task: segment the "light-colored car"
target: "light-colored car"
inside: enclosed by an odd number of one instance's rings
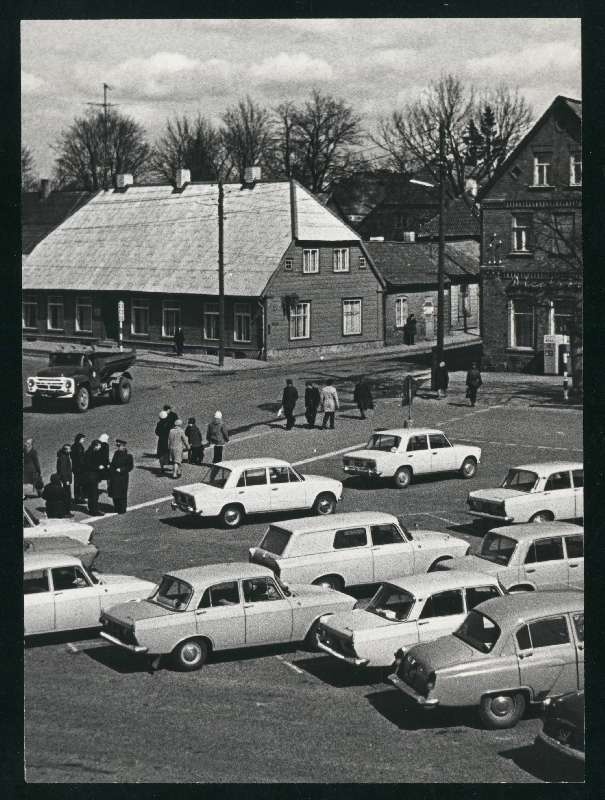
[[[24,557],[24,613],[25,635],[98,627],[101,611],[117,602],[146,597],[156,589],[155,583],[130,576],[89,573],[78,559],[68,555],[52,554],[26,555]]]
[[[205,464],[201,466],[201,478],[199,482],[179,487],[173,491],[172,508],[194,515],[206,517],[219,517],[227,528],[237,528],[247,514],[277,512],[300,509],[312,509],[318,515],[332,514],[342,497],[342,482],[330,478],[314,475],[301,474],[286,461],[268,458],[226,460],[212,465]]]
[[[48,536],[52,537],[65,536],[78,541],[84,544],[90,543],[94,530],[90,525],[82,523],[78,523],[68,519],[39,517],[23,505],[23,536],[30,539]]]
[[[164,576],[156,592],[144,601],[127,603],[110,609],[103,614],[101,636],[113,643],[136,654],[146,654],[157,657],[171,653],[178,668],[188,671],[200,669],[211,652],[223,650],[307,640],[310,645],[315,643],[317,621],[323,615],[353,608],[354,598],[322,587],[304,586],[285,587],[269,569],[244,562],[202,566],[175,571]]]
[[[507,591],[518,591],[576,589],[583,590],[584,578],[583,526],[561,522],[553,522],[540,525],[530,524],[497,527],[485,535],[477,552],[441,564],[439,569],[454,570],[478,570],[495,576]]]
[[[97,548],[91,544],[84,544],[74,539],[64,536],[46,536],[35,538],[24,538],[23,545],[23,552],[28,555],[37,554],[46,554],[51,553],[72,556],[80,560],[86,569],[90,570],[99,552]]]
[[[528,704],[582,688],[584,683],[584,596],[582,592],[558,592],[514,594],[486,601],[473,609],[455,633],[411,648],[388,679],[410,700],[422,708],[478,706],[483,725],[492,728],[512,728],[521,718]]]
[[[583,466],[582,462],[546,462],[527,464],[511,468],[499,488],[478,490],[469,493],[467,501],[470,513],[477,517],[505,523],[543,522],[559,519],[575,519],[583,517],[584,509],[583,485],[584,481]]]
[[[466,541],[448,534],[427,530],[410,530],[396,517],[388,513],[367,511],[337,514],[325,519],[305,518],[284,521],[269,526],[258,547],[250,548],[249,561],[271,568],[285,583],[324,584],[341,591],[345,586],[372,584],[406,575],[428,572],[447,559],[464,555],[470,548]]]
[[[381,667],[393,666],[397,651],[405,651],[419,642],[428,641],[453,632],[463,621],[469,611],[483,601],[503,594],[497,578],[477,572],[440,572],[403,578],[382,584],[366,608],[360,608],[334,615],[318,625],[318,648],[354,666]]]
[[[370,478],[392,478],[397,488],[406,488],[416,476],[434,473],[457,472],[464,478],[472,478],[476,473],[481,457],[481,448],[468,445],[452,444],[442,431],[428,428],[378,430],[372,434],[365,449],[353,451],[343,457],[344,471],[352,475],[358,475]]]

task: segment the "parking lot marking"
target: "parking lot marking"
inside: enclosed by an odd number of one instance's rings
[[[436,518],[450,524],[457,524],[454,520],[448,519],[431,512],[426,512],[426,515],[429,516]]]
[[[299,668],[281,656],[276,654],[275,658],[279,660],[287,666],[294,670],[296,672],[300,674],[304,674],[304,671]]]
[[[67,648],[70,652],[74,653],[78,653],[80,652],[79,650],[73,643],[69,642],[68,644],[67,642]]]
[[[339,455],[361,447],[368,442],[364,441],[363,442],[340,449],[316,456],[294,462],[292,462],[293,466],[297,466],[309,463]]]
[[[522,443],[497,441],[476,438],[456,437],[456,439],[462,442],[481,443],[486,443],[492,445],[511,447],[515,447],[533,449],[539,449],[551,451],[558,451],[583,452],[583,448],[564,447],[558,446],[538,445]]]

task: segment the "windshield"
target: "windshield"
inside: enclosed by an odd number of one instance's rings
[[[402,621],[407,619],[416,599],[409,593],[385,583],[378,590],[366,608],[368,612],[373,613],[386,619],[394,621]]]
[[[291,534],[289,531],[274,525],[270,525],[260,545],[260,548],[268,552],[278,556],[282,555],[289,541]]]
[[[531,492],[535,485],[538,479],[538,475],[534,472],[525,470],[510,469],[500,488],[507,488],[525,492]]]
[[[411,532],[405,524],[401,515],[397,515],[396,519],[397,519],[399,526],[409,540],[413,540],[413,536]]]
[[[392,448],[398,448],[401,441],[401,437],[389,434],[373,434],[368,442],[367,449],[390,452]]]
[[[468,615],[462,624],[453,635],[473,648],[483,653],[487,653],[491,651],[495,645],[501,633],[500,628],[489,618],[478,611],[472,610]]]
[[[58,353],[50,355],[50,366],[81,366],[83,356],[78,353]]]
[[[501,535],[495,532],[489,532],[483,539],[480,550],[477,554],[480,557],[497,564],[504,565],[508,565],[517,544],[516,541],[506,536]]]
[[[225,485],[232,471],[226,468],[214,465],[202,465],[202,473],[199,482],[222,489]]]
[[[164,576],[157,590],[149,599],[164,607],[177,611],[185,611],[193,593],[193,587],[185,582],[170,576]]]
[[[33,527],[39,524],[39,520],[33,512],[24,509],[23,514],[23,528]]]

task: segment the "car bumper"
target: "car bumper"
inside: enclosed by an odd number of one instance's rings
[[[370,468],[350,465],[345,465],[343,468],[346,473],[361,475],[372,477],[378,477],[381,473],[374,468]]]
[[[178,502],[173,500],[171,503],[171,508],[174,510],[179,510],[184,513],[198,515],[196,516],[201,516],[202,512],[195,509],[183,503]]]
[[[44,399],[73,399],[75,395],[75,391],[46,389],[44,390],[38,390],[32,391],[26,390],[28,395],[32,397],[38,397]]]
[[[388,676],[388,680],[398,689],[404,693],[411,700],[418,705],[426,709],[431,709],[438,705],[439,701],[437,698],[427,698],[419,694],[411,687],[399,678],[397,674],[393,673]]]
[[[126,644],[116,637],[101,630],[100,636],[112,643],[135,654],[144,654],[148,652],[148,648],[142,646]]]
[[[316,645],[322,650],[340,660],[354,666],[366,666],[370,659],[362,659],[345,655],[332,648],[328,645],[319,640]]]
[[[504,516],[493,514],[486,512],[482,512],[469,509],[468,513],[472,515],[477,517],[491,520],[495,520],[504,523],[510,523],[514,522],[514,518],[509,516]]]
[[[570,747],[549,736],[542,730],[538,735],[535,741],[536,745],[543,750],[553,754],[555,753],[563,758],[564,763],[574,766],[585,765],[585,753]]]

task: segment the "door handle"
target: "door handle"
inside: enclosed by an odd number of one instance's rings
[[[201,609],[197,609],[196,611],[196,615],[201,615],[206,613],[206,610]]]
[[[272,490],[273,492],[278,491],[278,488],[272,488]]]
[[[244,490],[240,490],[239,489],[238,494],[243,494],[244,492]]]
[[[408,455],[408,458],[413,458],[413,455]]]
[[[63,595],[63,592],[61,591],[56,591],[54,594],[55,597],[58,597]]]
[[[528,573],[534,573],[536,571],[535,568],[527,568],[526,571]]]
[[[577,564],[569,564],[569,568],[576,568],[580,565],[576,563]]]
[[[432,456],[433,455],[437,455],[437,451],[431,451]]]
[[[248,603],[250,604],[244,604],[244,609],[253,607],[254,604],[252,603]]]
[[[420,621],[418,622],[418,626],[424,625],[428,624],[429,620],[424,620],[426,621]]]
[[[375,550],[381,550],[381,547],[379,546],[374,546],[370,549]]]
[[[527,658],[531,657],[533,654],[532,652],[527,652],[529,653],[520,653],[519,656],[520,659]]]

